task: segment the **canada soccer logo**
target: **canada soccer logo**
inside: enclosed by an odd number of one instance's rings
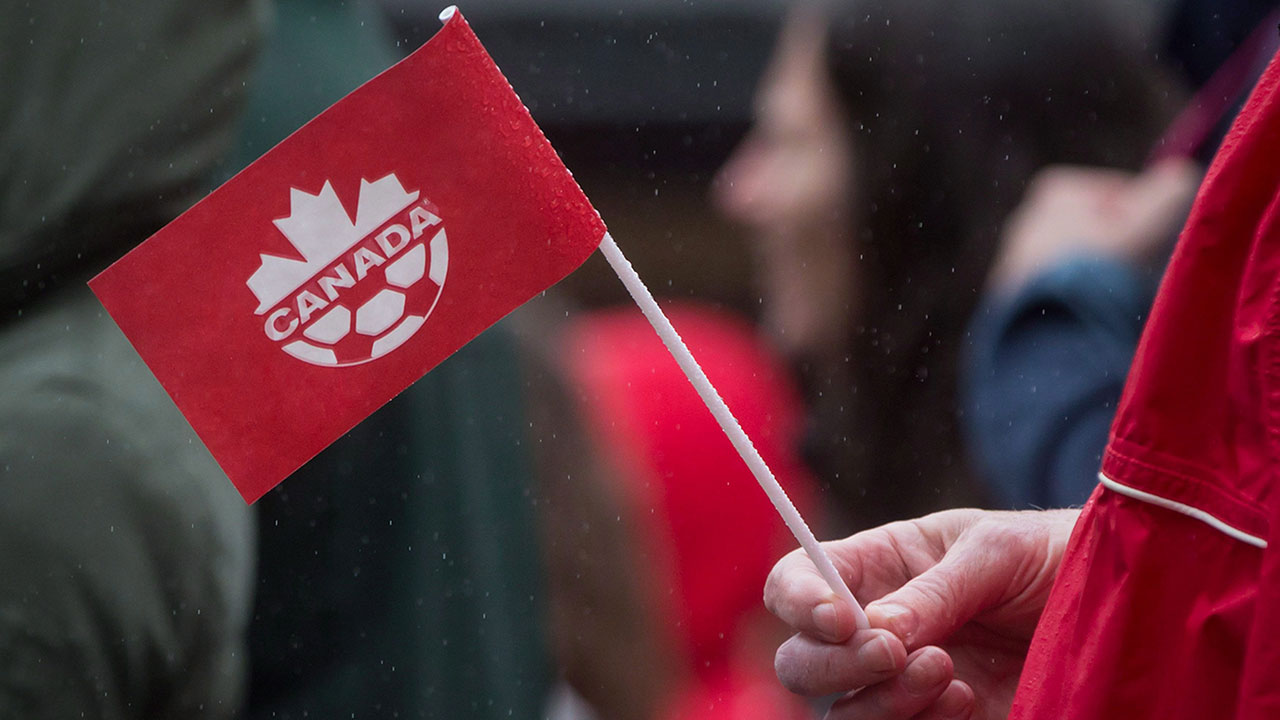
[[[246,282],[258,301],[256,314],[264,317],[265,335],[293,357],[315,365],[337,367],[361,364],[385,355],[409,340],[422,326],[442,293],[448,264],[447,237],[436,207],[417,192],[407,193],[394,173],[372,182],[362,179],[354,223],[327,180],[316,196],[296,188],[291,188],[289,216],[272,221],[303,259],[261,254],[261,265]]]

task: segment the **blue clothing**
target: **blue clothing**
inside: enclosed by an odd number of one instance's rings
[[[971,449],[998,504],[1008,508],[1059,507],[1082,504],[1093,489],[1114,412],[1156,287],[1155,277],[1111,259],[1090,258],[1065,262],[1038,276],[1014,294],[986,299],[970,323],[970,349],[965,359],[962,382],[963,423]]]

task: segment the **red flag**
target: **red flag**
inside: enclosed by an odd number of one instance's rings
[[[90,285],[246,500],[250,503],[490,325],[579,266],[598,247],[606,227],[459,12],[425,46],[338,102],[91,281]]]

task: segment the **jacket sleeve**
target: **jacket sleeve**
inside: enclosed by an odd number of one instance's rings
[[[1015,508],[1081,505],[1093,488],[1112,420],[1155,284],[1127,265],[1102,258],[1075,259],[1044,272],[1014,294],[985,300],[972,322],[962,381],[964,427],[984,475],[1001,504]]]

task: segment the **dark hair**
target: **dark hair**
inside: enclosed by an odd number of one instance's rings
[[[830,74],[854,141],[855,276],[861,311],[844,358],[848,380],[822,399],[825,430],[816,445],[825,476],[843,472],[859,521],[876,522],[975,499],[958,424],[955,390],[966,325],[980,296],[1004,218],[1013,210],[1033,172],[1050,163],[1078,163],[1137,169],[1172,111],[1170,87],[1152,60],[1091,5],[998,0],[970,4],[953,0],[863,0],[830,8],[827,52]]]

